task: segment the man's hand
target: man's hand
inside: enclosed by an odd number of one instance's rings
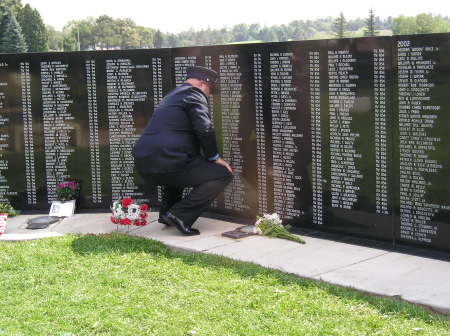
[[[230,165],[224,160],[222,158],[218,158],[218,159],[213,162],[215,163],[223,166],[231,173],[232,173],[232,169]]]

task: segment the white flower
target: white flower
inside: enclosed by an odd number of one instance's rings
[[[131,220],[135,220],[139,219],[140,213],[140,209],[139,205],[133,204],[132,204],[128,206],[127,217],[127,218]]]
[[[120,205],[119,207],[114,210],[113,211],[113,216],[118,219],[124,219],[126,218],[126,214],[125,213],[122,209]]]
[[[282,222],[278,214],[276,213],[272,213],[274,214],[264,214],[263,218],[272,222],[277,225],[282,226]]]

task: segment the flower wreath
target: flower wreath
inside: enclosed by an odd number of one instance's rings
[[[110,218],[112,223],[117,224],[126,225],[143,226],[147,225],[147,220],[148,214],[147,212],[148,208],[148,204],[140,204],[134,203],[133,199],[129,198],[123,198],[122,200],[116,201],[113,204],[111,208],[112,212],[112,216]]]

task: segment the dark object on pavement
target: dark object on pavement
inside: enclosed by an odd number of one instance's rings
[[[222,233],[222,236],[234,239],[238,239],[243,238],[254,235],[257,235],[257,233],[254,233],[253,230],[254,226],[252,225],[248,225],[246,226],[240,227],[234,230],[225,232]]]
[[[32,218],[27,221],[27,225],[26,229],[33,229],[31,230],[38,229],[44,229],[48,227],[50,225],[59,221],[60,219],[59,217],[51,216],[42,216],[40,217]]]

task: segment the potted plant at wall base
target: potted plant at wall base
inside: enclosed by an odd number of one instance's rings
[[[57,201],[53,201],[50,209],[49,216],[66,217],[72,216],[74,213],[76,205],[76,200],[78,199],[80,192],[80,183],[75,180],[68,180],[57,184],[56,189],[56,193]]]
[[[13,217],[20,214],[20,212],[19,210],[15,210],[9,203],[0,203],[0,214],[7,214],[9,218],[10,217]]]

